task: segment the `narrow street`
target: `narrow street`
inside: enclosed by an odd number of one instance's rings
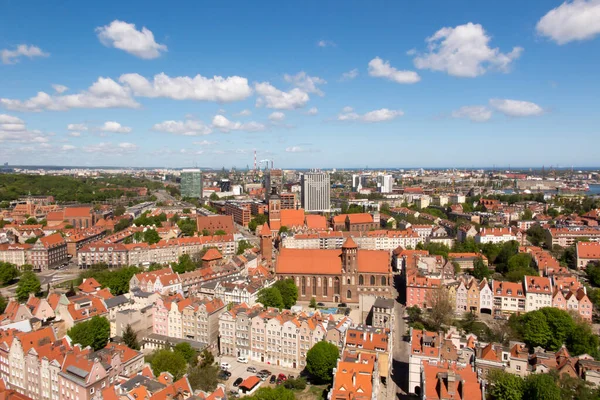
[[[406,322],[403,318],[405,307],[399,302],[400,298],[398,290],[400,287],[400,275],[394,275],[394,292],[395,298],[394,317],[394,329],[393,338],[394,342],[393,349],[393,360],[391,377],[393,382],[387,386],[394,386],[395,392],[395,397],[400,399],[407,398],[412,398],[412,396],[407,395],[406,391],[408,384],[409,343],[404,340],[407,330]]]

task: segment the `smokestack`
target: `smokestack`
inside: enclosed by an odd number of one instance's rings
[[[448,395],[452,395],[455,393],[456,387],[456,376],[454,371],[450,370],[448,373],[447,378]]]

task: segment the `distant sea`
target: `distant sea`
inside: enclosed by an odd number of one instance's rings
[[[589,187],[590,190],[587,193],[587,194],[592,195],[600,195],[600,184],[590,184]]]

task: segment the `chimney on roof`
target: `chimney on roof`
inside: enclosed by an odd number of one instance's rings
[[[449,370],[447,376],[447,382],[448,394],[450,395],[454,395],[456,390],[456,375],[454,371],[453,370]]]
[[[355,388],[356,385],[356,372],[353,372],[352,379],[352,383]]]

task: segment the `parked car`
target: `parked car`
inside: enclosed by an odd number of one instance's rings
[[[238,387],[243,381],[243,378],[240,377],[236,379],[233,384],[234,387]]]
[[[318,305],[317,306],[321,307],[325,307],[325,304],[321,302],[320,302],[316,304]]]
[[[271,375],[269,383],[271,384],[275,384],[276,382],[276,377],[275,375]]]
[[[249,366],[246,370],[247,372],[256,373],[257,371],[255,367],[250,366],[250,368]]]
[[[243,363],[248,363],[248,358],[246,357],[238,357],[237,360],[238,362]]]
[[[222,362],[220,365],[221,369],[226,370],[230,369],[231,367],[231,365],[230,364],[226,362]]]
[[[345,303],[340,303],[339,302],[338,307],[347,307],[347,304]]]
[[[286,381],[287,379],[286,375],[282,373],[281,372],[278,376],[278,381]]]
[[[264,369],[260,371],[260,373],[268,375],[271,375],[271,371],[267,370],[268,369]]]
[[[231,373],[231,372],[225,370],[221,370],[218,375],[218,378],[222,380],[226,380],[230,378],[232,374]]]

